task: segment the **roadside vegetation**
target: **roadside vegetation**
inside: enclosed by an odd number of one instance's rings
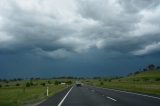
[[[96,77],[92,78],[74,77],[60,77],[48,79],[35,78],[25,79],[18,78],[16,79],[0,79],[0,106],[17,106],[28,105],[38,103],[46,99],[50,96],[54,95],[59,92],[70,86],[72,86],[75,82],[75,81],[79,80],[83,83],[94,86],[108,88],[116,89],[134,92],[156,95],[160,96],[160,67],[152,64],[141,70],[137,71],[133,73],[129,73],[127,76],[119,77]],[[47,98],[47,86],[49,89],[49,95]]]
[[[131,73],[127,76],[123,77],[119,77],[105,78],[96,77],[92,79],[85,80],[85,83],[91,85],[99,87],[110,88],[122,90],[128,91],[141,93],[155,95],[160,96],[160,70],[159,66],[156,67],[152,64],[151,64],[143,70],[139,71],[134,72],[136,73]]]
[[[73,82],[73,80],[67,79],[44,79],[36,78],[38,79],[31,78],[30,80],[18,79],[13,79],[9,80],[3,79],[0,80],[0,106],[19,106],[29,104],[33,104],[37,102],[39,102],[46,99],[50,96],[51,96],[61,91],[70,86]],[[47,98],[47,87],[49,88],[48,96]]]

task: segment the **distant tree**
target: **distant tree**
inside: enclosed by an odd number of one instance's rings
[[[147,71],[146,67],[145,69],[144,67],[143,71]]]
[[[20,86],[19,82],[18,84],[17,82],[16,86]]]
[[[29,82],[27,82],[26,85],[26,87],[30,87],[31,86]]]
[[[0,85],[0,89],[2,87],[1,83]]]
[[[154,70],[155,69],[155,65],[154,64],[150,64],[149,66],[148,64],[148,69],[150,70]]]
[[[35,79],[36,78],[31,77],[30,79],[31,81]]]
[[[30,81],[30,86],[33,86],[34,85],[32,81]]]
[[[17,78],[18,81],[22,81],[24,79],[21,78]]]
[[[42,79],[38,77],[36,78],[35,79],[35,80],[39,80]]]
[[[128,76],[134,75],[133,74],[133,73],[129,73]]]
[[[93,77],[93,79],[101,79],[101,77]]]
[[[47,80],[48,84],[51,84],[51,81],[48,80],[48,82]]]
[[[137,71],[134,73],[135,75],[140,73],[140,71]]]
[[[42,86],[45,86],[47,84],[45,83],[41,83]]]
[[[156,69],[159,70],[160,68],[160,66],[157,66]]]
[[[16,77],[15,79],[14,77],[13,81],[17,81]]]
[[[71,76],[67,76],[69,77],[66,77],[66,79],[73,79],[75,78]]]

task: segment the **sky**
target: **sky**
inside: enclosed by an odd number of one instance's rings
[[[128,73],[136,71],[145,67],[150,64],[160,65],[160,0],[0,0],[0,78],[35,77],[45,77],[68,76],[82,76],[86,77],[91,76],[110,76],[127,75]]]

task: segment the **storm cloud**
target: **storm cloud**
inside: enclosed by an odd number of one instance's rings
[[[7,55],[23,56],[45,58],[50,59],[54,61],[65,60],[67,58],[72,61],[72,59],[75,61],[81,61],[80,57],[94,56],[99,62],[102,57],[104,58],[119,57],[119,56],[126,57],[124,56],[135,57],[140,56],[140,58],[144,56],[151,56],[155,54],[159,54],[160,52],[160,0],[86,0],[21,0],[1,0],[0,3],[0,56],[4,58]],[[96,57],[93,53],[97,53]],[[77,56],[78,60],[75,59]]]

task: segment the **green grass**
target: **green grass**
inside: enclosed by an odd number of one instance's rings
[[[137,81],[135,80],[139,81],[143,81],[141,80],[145,81],[149,80],[147,81],[158,81],[159,80],[160,82],[160,71],[154,70],[155,71],[150,71],[142,72],[138,74],[134,75],[124,78],[121,79],[124,80],[130,80]]]
[[[0,106],[20,106],[26,104],[30,104],[38,102],[47,98],[46,93],[47,85],[49,88],[49,96],[54,95],[54,94],[63,90],[68,86],[64,85],[60,85],[48,84],[45,86],[40,85],[40,83],[47,82],[43,80],[39,80],[41,81],[34,81],[34,83],[38,83],[38,85],[34,86],[36,85],[28,87],[24,87],[24,84],[28,81],[22,81],[10,82],[6,84],[10,85],[6,87],[4,82],[0,84],[3,85],[0,89]],[[20,83],[20,86],[15,86],[16,83]],[[52,80],[51,82],[53,82]]]
[[[102,79],[96,80],[89,80],[87,83],[95,86],[107,88],[110,88],[122,90],[134,92],[142,93],[154,95],[160,95],[160,71],[156,71],[156,70],[154,71],[150,71],[142,72],[136,75],[134,75],[127,77],[117,79],[109,80],[111,81]]]

